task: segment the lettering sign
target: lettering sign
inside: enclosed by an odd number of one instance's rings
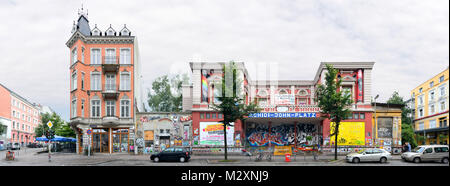
[[[289,105],[295,105],[295,95],[289,94],[276,94],[275,97],[275,102],[276,104]]]
[[[314,117],[318,117],[316,116],[317,114],[315,113],[252,113],[247,117],[252,118],[302,118],[306,117],[309,118]]]

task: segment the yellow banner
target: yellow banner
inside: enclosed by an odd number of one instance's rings
[[[274,155],[283,155],[283,156],[287,153],[292,154],[292,150],[291,146],[275,146],[274,151]]]
[[[360,145],[365,145],[365,123],[363,122],[341,122],[339,127],[338,142],[338,146]],[[331,121],[330,126],[330,134],[334,133],[335,127],[335,123]],[[335,138],[335,136],[330,136],[330,144],[334,144]]]

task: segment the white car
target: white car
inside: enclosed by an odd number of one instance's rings
[[[426,161],[439,161],[443,163],[448,164],[449,152],[449,147],[446,145],[423,145],[417,147],[413,150],[410,152],[406,152],[401,155],[401,158],[405,161],[411,161],[413,162],[418,163]]]
[[[392,159],[391,153],[383,149],[374,148],[372,149],[364,149],[356,153],[351,153],[346,156],[346,160],[349,162],[355,163],[364,162],[377,162],[386,163],[387,161]]]

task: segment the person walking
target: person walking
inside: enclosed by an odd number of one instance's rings
[[[409,142],[407,142],[407,152],[411,152],[411,146]]]

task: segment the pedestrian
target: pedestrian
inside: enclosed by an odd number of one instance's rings
[[[407,142],[407,152],[411,152],[411,146],[409,142]]]

